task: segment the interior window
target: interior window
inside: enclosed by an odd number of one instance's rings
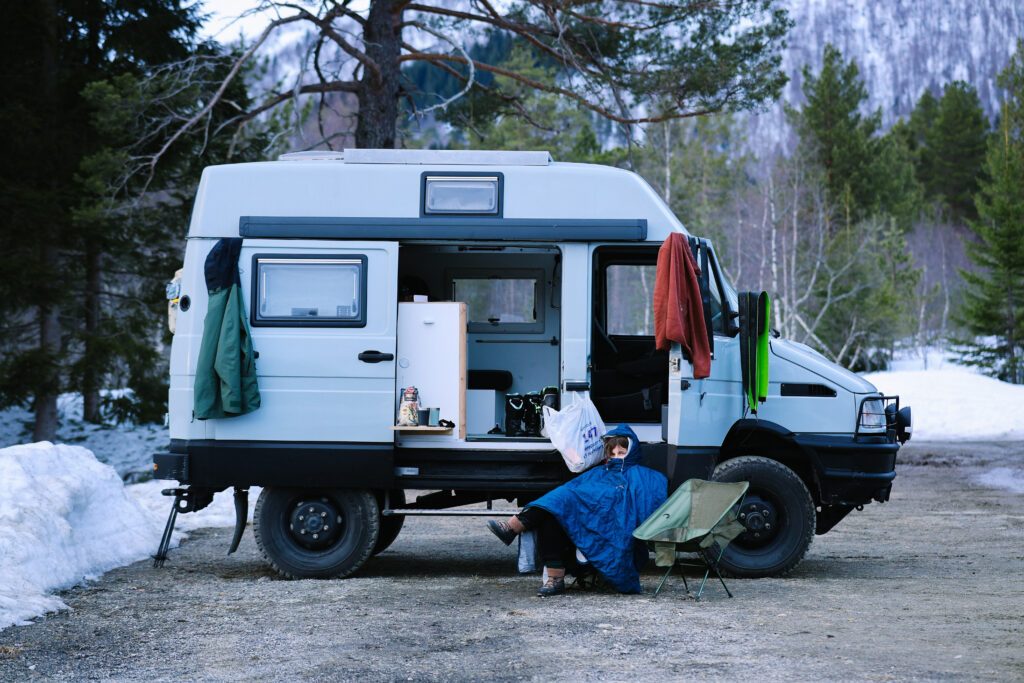
[[[365,264],[360,258],[311,258],[256,257],[257,288],[256,322],[291,322],[360,324],[364,319],[362,287]]]
[[[606,295],[607,331],[611,335],[634,336],[654,336],[653,303],[656,265],[616,264],[607,266],[605,283]]]
[[[460,276],[451,277],[453,300],[466,302],[469,327],[474,331],[514,331],[527,332],[544,323],[538,318],[539,277],[528,277],[520,275],[506,277]]]

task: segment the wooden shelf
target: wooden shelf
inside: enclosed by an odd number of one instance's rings
[[[409,432],[432,433],[449,433],[453,431],[453,428],[436,426],[394,426],[390,429],[394,431]]]

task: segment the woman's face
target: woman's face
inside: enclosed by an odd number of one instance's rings
[[[624,446],[620,445],[615,445],[611,451],[610,457],[615,458],[624,458],[628,453],[628,448]]]

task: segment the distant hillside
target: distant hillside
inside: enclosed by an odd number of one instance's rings
[[[819,68],[825,43],[833,43],[846,57],[855,59],[867,84],[871,109],[881,108],[885,127],[909,113],[925,88],[939,88],[952,80],[963,80],[976,87],[986,112],[993,118],[1000,104],[995,79],[1014,50],[1017,38],[1024,38],[1024,2],[1020,0],[782,0],[794,23],[789,35],[783,67],[792,79],[782,95],[785,102],[799,105],[802,84],[801,69],[806,63]],[[762,153],[787,145],[787,129],[781,104],[764,113],[751,117],[748,142],[754,151]]]

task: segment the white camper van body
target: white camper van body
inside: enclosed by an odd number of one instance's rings
[[[503,497],[528,500],[568,477],[547,439],[466,431],[467,410],[478,425],[501,424],[504,396],[557,387],[563,407],[582,391],[615,396],[616,362],[653,352],[652,332],[609,329],[608,297],[609,268],[653,268],[659,246],[673,231],[691,236],[654,190],[638,174],[604,166],[553,162],[546,152],[349,150],[284,156],[280,161],[211,167],[203,172],[188,234],[171,357],[169,412],[171,451],[157,456],[158,476],[178,479],[198,491],[255,485],[366,489],[375,492],[382,509],[390,504],[385,492],[415,488],[447,491],[460,502]],[[642,421],[606,414],[606,422],[628,421],[644,443],[649,461],[666,472],[674,486],[691,476],[710,477],[715,467],[739,457],[767,457],[799,475],[818,509],[817,531],[822,534],[856,505],[889,497],[897,445],[893,424],[865,419],[865,405],[881,410],[883,398],[872,385],[805,346],[777,338],[771,339],[769,397],[754,416],[744,409],[735,323],[738,297],[719,266],[711,244],[699,240],[713,320],[712,376],[698,380],[678,343],[669,351],[658,409],[644,405]],[[251,414],[225,419],[195,420],[192,413],[194,383],[206,312],[204,260],[218,238],[243,237],[239,267],[243,299],[250,320],[262,406]],[[452,312],[426,304],[400,304],[400,283],[410,278],[426,286],[430,302],[453,300],[463,282],[502,277],[534,284],[533,312],[523,320],[469,319],[461,329],[438,320]],[[446,431],[395,430],[396,409],[404,377],[430,377],[431,352],[457,375],[459,357],[472,380],[441,411],[458,426]],[[481,213],[431,212],[427,194],[435,181],[440,187],[493,182],[497,192]],[[311,265],[334,267],[352,284],[351,299],[340,303],[309,292],[317,278],[302,273]],[[510,386],[472,392],[474,372],[509,372]],[[627,304],[651,307],[649,291]],[[318,317],[337,306],[338,316]],[[291,305],[290,314],[270,309]]]

